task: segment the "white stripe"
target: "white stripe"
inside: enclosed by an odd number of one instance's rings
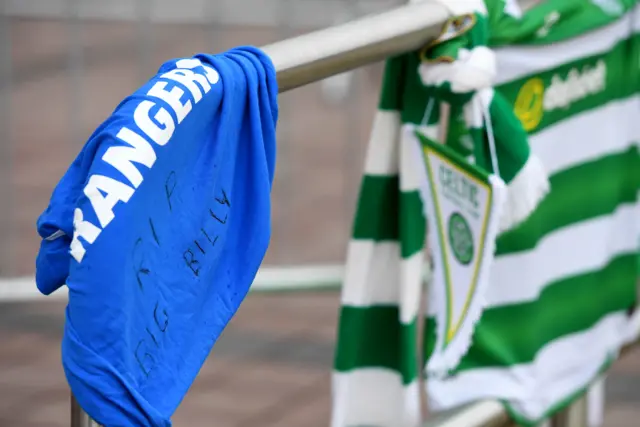
[[[376,242],[369,240],[353,240],[349,243],[348,250],[344,284],[342,294],[342,304],[352,306],[367,306],[377,304],[392,304],[397,305],[399,301],[399,292],[397,284],[399,277],[400,247],[397,241]]]
[[[533,250],[525,252],[500,256],[496,258],[491,270],[491,281],[487,293],[487,308],[536,300],[545,287],[556,280],[600,269],[606,266],[611,259],[618,255],[638,252],[638,234],[634,233],[638,210],[637,205],[620,205],[612,215],[596,218],[563,228],[544,237]]]
[[[400,292],[401,301],[400,312],[400,321],[405,324],[409,324],[415,320],[421,307],[421,293],[423,282],[423,275],[424,257],[423,250],[401,261]],[[388,286],[394,286],[393,282]]]
[[[397,174],[399,170],[399,153],[398,144],[400,129],[400,122],[401,120],[399,111],[378,110],[375,115],[369,141],[365,164],[365,173],[371,175],[388,175]]]
[[[640,120],[638,120],[638,97],[633,97],[622,100],[611,102],[601,107],[571,117],[530,136],[530,145],[532,150],[542,161],[547,171],[550,175],[577,165],[594,160],[606,155],[627,150],[640,134]]]
[[[361,307],[376,305],[399,305],[402,297],[404,301],[401,319],[404,323],[412,322],[417,314],[419,305],[420,286],[423,282],[422,268],[423,262],[423,255],[422,250],[406,259],[401,260],[400,247],[397,241],[374,242],[370,240],[352,240],[349,245],[345,275],[345,280],[342,292],[342,305]],[[401,287],[400,265],[403,272],[403,283]]]
[[[421,171],[424,169],[422,157],[416,156],[416,153],[420,153],[420,141],[415,137],[416,127],[410,124],[402,126],[400,141],[401,170],[400,183],[400,187],[402,192],[414,191],[420,188],[425,173]],[[437,127],[430,127],[433,129],[437,131]]]
[[[595,377],[602,366],[620,345],[620,332],[626,324],[627,318],[624,313],[614,313],[603,318],[591,329],[552,341],[539,351],[532,363],[496,368],[480,368],[462,372],[444,381],[433,379],[427,382],[430,409],[443,410],[479,399],[506,399],[519,408],[524,415],[532,419],[537,419],[554,404],[566,398],[574,392],[585,386]]]
[[[498,85],[549,70],[579,59],[607,52],[618,42],[630,36],[630,17],[628,13],[622,18],[607,26],[587,33],[581,36],[571,38],[565,41],[539,46],[523,46],[503,47],[495,49],[497,60],[497,68],[499,72],[496,79],[496,85]]]
[[[347,372],[334,372],[332,377],[333,387],[333,400],[332,427],[359,426],[418,426],[420,417],[419,398],[419,386],[417,380],[406,385],[402,385],[402,378],[398,372],[377,368],[366,368]]]

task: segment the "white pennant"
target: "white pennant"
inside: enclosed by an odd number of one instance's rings
[[[495,243],[501,211],[506,195],[506,186],[500,178],[486,173],[446,147],[416,133],[416,145],[424,174],[420,190],[429,231],[428,240],[433,256],[434,266],[430,305],[435,308],[437,327],[437,342],[427,366],[427,374],[441,376],[455,368],[469,348],[474,328],[484,308],[489,269],[494,256]]]

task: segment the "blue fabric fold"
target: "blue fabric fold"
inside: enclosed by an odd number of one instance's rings
[[[135,426],[171,426],[170,419],[221,333],[245,297],[267,249],[270,237],[270,194],[275,165],[275,129],[278,115],[275,71],[269,57],[254,47],[240,47],[218,55],[198,55],[166,62],[149,82],[122,102],[109,118],[95,131],[54,190],[48,207],[38,220],[37,228],[42,240],[36,263],[36,282],[41,292],[47,295],[66,284],[69,294],[62,348],[63,365],[71,390],[88,414],[104,427]]]

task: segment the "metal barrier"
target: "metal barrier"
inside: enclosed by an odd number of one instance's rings
[[[361,18],[347,23],[268,45],[261,49],[271,57],[276,69],[279,91],[283,92],[387,58],[394,55],[418,49],[435,37],[444,21],[449,17],[448,10],[440,3],[423,2],[401,6],[386,12]],[[508,427],[514,425],[501,403],[493,401],[476,403],[427,421],[426,427]],[[550,427],[586,427],[587,398],[583,396],[572,405],[545,423]],[[94,423],[71,396],[71,427],[97,427]]]

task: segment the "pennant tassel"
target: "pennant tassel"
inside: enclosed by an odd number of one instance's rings
[[[523,167],[509,184],[507,188],[507,194],[505,203],[503,207],[499,227],[499,233],[514,228],[528,218],[538,206],[550,190],[550,186],[547,173],[540,159],[536,155],[531,154],[526,161]]]
[[[465,117],[471,135],[475,140],[476,164],[498,176],[507,184],[507,193],[499,224],[499,233],[515,228],[530,216],[550,190],[548,175],[540,159],[532,153],[528,144],[527,135],[518,120],[513,115],[509,106],[502,96],[489,87],[476,92],[465,108]]]
[[[518,145],[521,152],[525,153],[527,157],[522,166],[508,182],[506,200],[502,210],[499,227],[499,233],[514,228],[530,216],[550,190],[548,175],[541,161],[529,148],[526,134],[520,124],[514,118],[507,104],[490,89],[484,89],[475,94],[479,102],[472,104],[481,108],[484,119],[489,148],[492,154],[492,168],[497,175],[501,177],[499,166],[494,128],[491,117],[491,103],[496,96],[496,106],[494,113],[503,123],[503,128],[499,128],[501,141],[507,141],[510,137],[512,142],[502,149],[506,154],[510,150],[517,151]],[[511,157],[517,159],[522,157],[516,154]]]

